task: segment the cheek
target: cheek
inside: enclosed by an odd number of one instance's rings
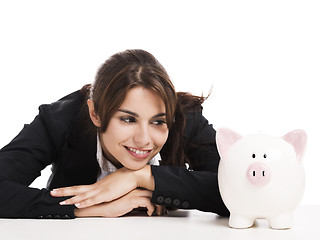
[[[118,145],[120,143],[124,141],[128,138],[129,133],[128,129],[126,129],[121,126],[114,121],[110,121],[110,122],[107,129],[102,135],[104,142],[107,147],[110,146]]]
[[[158,130],[154,132],[153,137],[154,144],[161,148],[162,148],[162,146],[166,143],[168,136],[169,132],[168,129],[158,129]]]

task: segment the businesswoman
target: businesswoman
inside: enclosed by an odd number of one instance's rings
[[[158,205],[169,207],[187,209],[195,209],[214,212],[221,215],[228,215],[228,211],[221,200],[217,182],[217,170],[219,158],[215,142],[215,131],[201,113],[203,98],[184,93],[176,93],[167,73],[154,56],[144,50],[129,50],[113,55],[99,68],[93,85],[86,85],[81,89],[53,103],[39,106],[39,113],[31,123],[25,126],[17,136],[0,151],[0,217],[17,218],[68,218],[95,216],[108,217],[116,217],[124,215],[137,208],[145,208],[148,215],[152,215]],[[52,174],[49,178],[47,188],[41,190],[28,187],[46,166],[52,164]],[[158,215],[162,209],[158,207]]]

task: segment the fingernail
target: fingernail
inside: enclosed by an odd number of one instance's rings
[[[75,205],[78,209],[80,207],[80,203],[76,203]]]
[[[62,202],[58,203],[61,205],[66,205],[66,201],[64,201]]]
[[[57,194],[58,190],[57,189],[53,189],[51,192],[52,196],[53,195]]]

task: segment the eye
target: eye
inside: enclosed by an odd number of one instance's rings
[[[126,117],[120,117],[120,120],[126,123],[132,123],[136,122],[136,119],[133,117],[130,116]]]
[[[267,158],[267,154],[264,154],[263,157],[266,158]]]
[[[158,119],[151,121],[151,124],[153,124],[157,126],[161,126],[167,123],[166,122],[166,121],[162,119]]]
[[[253,158],[257,157],[256,156],[253,152],[252,157]]]

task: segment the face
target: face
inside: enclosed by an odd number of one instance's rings
[[[121,167],[123,166],[129,169],[136,170],[143,168],[161,149],[167,140],[169,130],[166,123],[166,118],[165,105],[160,97],[148,89],[141,87],[135,87],[128,92],[124,101],[118,110],[110,120],[106,131],[100,135],[100,139],[103,151],[108,160],[112,162],[117,167]]]

